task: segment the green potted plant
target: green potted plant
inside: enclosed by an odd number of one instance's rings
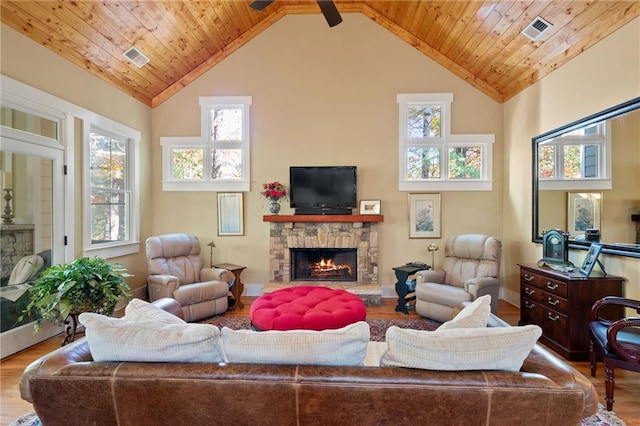
[[[43,321],[50,321],[57,325],[68,323],[68,316],[72,318],[74,335],[78,315],[83,312],[93,312],[108,315],[113,313],[118,302],[122,299],[130,300],[129,287],[122,278],[131,276],[120,263],[109,264],[105,259],[97,257],[91,258],[84,257],[77,259],[69,264],[53,265],[41,273],[29,290],[30,301],[24,311],[23,315],[29,315],[36,320],[35,333],[39,330]]]

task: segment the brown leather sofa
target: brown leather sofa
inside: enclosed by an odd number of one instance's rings
[[[210,425],[413,425],[418,424],[441,425],[571,425],[596,412],[598,397],[589,380],[566,363],[539,345],[533,349],[519,372],[493,371],[444,372],[391,367],[346,367],[240,364],[93,362],[86,339],[82,339],[44,356],[26,368],[20,384],[22,398],[31,402],[44,425]],[[165,299],[155,302],[180,317],[182,312],[177,303]],[[493,316],[490,326],[506,326],[504,322]]]

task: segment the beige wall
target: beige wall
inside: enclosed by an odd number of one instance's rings
[[[0,28],[0,49],[1,53],[0,72],[6,76],[55,96],[141,132],[142,136],[140,154],[144,160],[150,156],[150,145],[151,109],[84,70],[2,24]],[[75,257],[82,256],[82,180],[82,156],[81,127],[76,119],[76,133],[81,137],[77,137],[74,148],[75,152],[75,194],[70,195],[75,202],[75,228],[72,236],[75,246]],[[134,276],[126,281],[134,288],[146,286],[147,267],[143,244],[139,254],[112,260],[122,262]],[[148,162],[143,160],[140,169],[141,176],[140,201],[142,217],[147,217],[151,214],[150,203],[149,180],[150,167]],[[141,224],[141,237],[149,236],[151,227],[149,221],[142,219]]]
[[[217,260],[248,265],[242,280],[247,283],[264,284],[268,279],[268,248],[269,224],[262,221],[268,206],[258,193],[262,183],[277,180],[287,183],[290,165],[356,165],[358,169],[358,199],[381,199],[384,221],[380,226],[380,281],[387,286],[395,286],[395,277],[391,268],[413,260],[432,261],[425,247],[434,240],[408,239],[407,192],[398,192],[398,93],[425,92],[450,92],[454,93],[452,133],[496,133],[494,151],[494,190],[490,192],[449,192],[442,195],[442,238],[469,231],[502,237],[502,106],[492,100],[361,14],[344,14],[344,24],[330,29],[318,15],[292,15],[283,18],[221,63],[153,111],[152,188],[153,199],[152,232],[157,233],[186,231],[196,233],[204,244],[215,238]],[[253,97],[252,109],[251,192],[245,194],[245,237],[218,237],[216,225],[216,194],[208,192],[161,192],[161,136],[197,136],[201,133],[198,96],[249,95]],[[291,214],[287,202],[280,214]],[[436,265],[443,256],[441,250],[436,253]]]
[[[531,243],[531,149],[531,138],[537,135],[625,101],[640,96],[640,19],[636,19],[624,27],[504,104],[504,114],[505,168],[505,201],[503,206],[505,251],[503,259],[506,269],[504,284],[516,299],[518,290],[518,262],[534,262],[541,257],[541,245]],[[627,277],[626,290],[627,296],[640,299],[640,259],[604,255],[602,259],[608,273]],[[571,251],[570,260],[577,264],[581,264],[586,251]]]

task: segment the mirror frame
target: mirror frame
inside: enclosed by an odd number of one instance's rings
[[[539,191],[538,162],[538,145],[542,142],[559,136],[565,133],[590,125],[615,117],[640,108],[640,96],[625,102],[566,125],[539,135],[532,138],[533,161],[532,168],[532,242],[537,243],[542,243],[542,236],[539,227],[539,199],[538,195]],[[635,247],[630,247],[613,244],[602,243],[602,253],[631,257],[640,258],[640,244]],[[590,242],[569,240],[569,248],[584,250],[588,250],[591,244]]]

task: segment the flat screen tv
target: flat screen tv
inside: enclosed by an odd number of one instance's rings
[[[295,209],[295,214],[351,214],[353,208],[357,207],[357,166],[309,166],[305,167],[293,166],[290,169],[290,206]]]

